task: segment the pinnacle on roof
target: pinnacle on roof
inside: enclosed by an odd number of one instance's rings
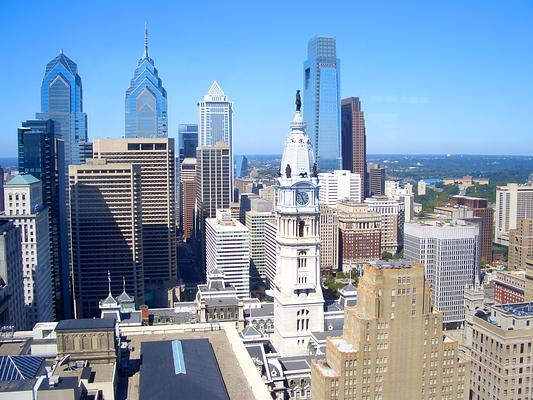
[[[134,298],[127,294],[125,286],[125,279],[123,276],[123,292],[118,296],[116,300],[120,303],[126,303],[133,302],[134,300]]]
[[[217,82],[218,81],[214,81],[208,92],[208,95],[223,96],[225,95],[223,91]]]
[[[147,24],[145,21],[145,27],[144,44],[144,53],[143,58],[148,58],[148,33]]]
[[[60,63],[61,64],[70,72],[74,75],[78,74],[77,73],[77,67],[76,63],[75,63],[63,53],[63,49],[61,49],[59,55],[57,56],[47,64],[46,70],[45,74],[48,74],[56,65]]]

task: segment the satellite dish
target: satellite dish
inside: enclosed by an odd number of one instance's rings
[[[59,363],[58,366],[67,365],[70,359],[71,354],[66,354],[68,355],[65,355]]]

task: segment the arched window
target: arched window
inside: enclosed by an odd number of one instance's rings
[[[305,222],[302,220],[300,220],[298,226],[298,235],[299,237],[303,237],[304,235]]]

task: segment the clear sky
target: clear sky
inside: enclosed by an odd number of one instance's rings
[[[33,118],[40,107],[39,90],[46,63],[57,55],[60,49],[78,64],[84,91],[84,110],[88,115],[89,137],[120,137],[124,131],[124,95],[142,52],[144,22],[148,21],[150,50],[168,94],[169,135],[176,137],[178,123],[197,123],[196,103],[216,79],[235,105],[235,153],[253,154],[281,152],[294,108],[294,91],[302,86],[302,72],[309,38],[318,34],[336,35],[337,54],[341,61],[341,97],[360,96],[366,116],[368,153],[419,153],[532,154],[533,147],[533,1],[498,1],[494,0],[446,1],[421,0],[417,1],[201,1],[45,1],[3,0],[0,15],[0,39],[2,88],[0,98],[0,156],[16,156],[16,130],[22,121]]]

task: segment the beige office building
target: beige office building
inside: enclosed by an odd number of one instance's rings
[[[466,326],[466,347],[470,353],[472,365],[470,376],[470,399],[524,400],[532,398],[533,382],[532,360],[533,354],[533,336],[532,332],[533,322],[533,303],[519,303],[513,304],[493,306],[487,310],[478,310],[467,315]]]
[[[326,359],[312,361],[311,382],[311,398],[315,400],[328,399],[345,400],[349,399],[372,400],[405,400],[422,399],[445,400],[466,399],[468,391],[468,364],[460,357],[457,341],[445,336],[442,329],[443,314],[431,308],[430,288],[424,277],[424,268],[420,263],[401,260],[391,263],[381,261],[364,265],[364,272],[358,288],[358,301],[356,307],[345,307],[344,334],[340,337],[327,337]]]
[[[404,218],[404,211],[400,205],[400,202],[395,200],[390,199],[385,196],[375,196],[365,199],[365,202],[368,206],[368,211],[380,214],[381,216],[381,251],[396,254],[398,247],[401,243],[401,235],[403,234]]]
[[[525,269],[526,261],[528,257],[533,256],[533,218],[522,218],[518,220],[517,229],[511,229],[509,233],[508,264],[508,268],[512,270],[521,270]]]
[[[110,283],[112,292],[121,292],[124,278],[126,292],[134,295],[137,306],[144,303],[141,195],[141,171],[139,166],[126,163],[107,163],[105,159],[88,160],[86,164],[69,166],[70,198],[70,232],[71,246],[70,257],[75,313],[76,318],[99,317],[101,313],[99,307],[99,301],[107,296]],[[108,279],[108,271],[110,275],[112,285]]]
[[[521,185],[514,183],[510,183],[505,186],[498,186],[496,189],[496,207],[494,225],[494,241],[499,244],[509,246],[509,238],[510,230],[517,228],[519,218],[533,218],[533,184]]]
[[[93,152],[94,158],[105,159],[108,164],[121,163],[129,163],[139,165],[141,172],[141,193],[144,275],[145,283],[151,283],[162,282],[176,279],[177,275],[176,231],[177,221],[175,204],[176,200],[175,158],[174,139],[168,138],[128,138],[126,139],[96,139],[93,144]]]
[[[320,241],[321,245],[320,250],[320,268],[322,276],[337,272],[339,267],[339,247],[338,220],[337,209],[333,206],[324,204],[320,204]]]

